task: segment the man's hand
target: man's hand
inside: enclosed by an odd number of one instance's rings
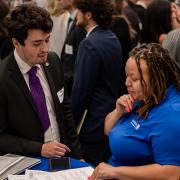
[[[70,149],[65,145],[56,141],[52,141],[54,142],[51,142],[43,144],[41,152],[41,156],[49,158],[50,157],[61,157],[65,155],[66,153],[70,152]]]

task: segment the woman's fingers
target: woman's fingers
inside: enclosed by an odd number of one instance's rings
[[[134,99],[130,96],[132,95],[126,94],[128,95],[124,95],[119,98],[116,103],[116,107],[118,111],[119,109],[119,111],[123,109],[121,108],[124,108],[125,113],[132,111],[134,102]]]

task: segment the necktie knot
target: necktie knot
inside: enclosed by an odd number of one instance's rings
[[[29,76],[31,76],[36,75],[37,71],[38,66],[37,68],[37,66],[33,66],[28,72]]]
[[[71,22],[74,20],[70,17],[69,16],[67,27],[67,34],[69,31],[71,26]]]

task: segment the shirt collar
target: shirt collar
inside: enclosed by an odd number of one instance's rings
[[[69,17],[74,21],[76,17],[77,11],[78,10],[75,10],[69,14]]]
[[[19,55],[16,49],[14,51],[14,56],[16,61],[19,68],[22,73],[22,74],[26,74],[32,67],[25,62]],[[35,65],[39,68],[40,68],[40,65],[39,64]]]
[[[141,6],[145,9],[147,9],[147,6],[144,2],[138,1],[136,4]]]
[[[96,25],[94,26],[87,32],[86,37],[90,36],[88,35],[99,25]]]

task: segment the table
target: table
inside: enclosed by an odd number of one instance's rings
[[[38,170],[49,171],[48,162],[48,158],[41,157],[37,157],[41,160],[41,163],[36,166],[35,166],[30,169],[34,170]],[[88,167],[91,166],[91,165],[85,162],[83,162],[79,160],[72,158],[70,158],[71,168],[72,169],[84,167]]]

